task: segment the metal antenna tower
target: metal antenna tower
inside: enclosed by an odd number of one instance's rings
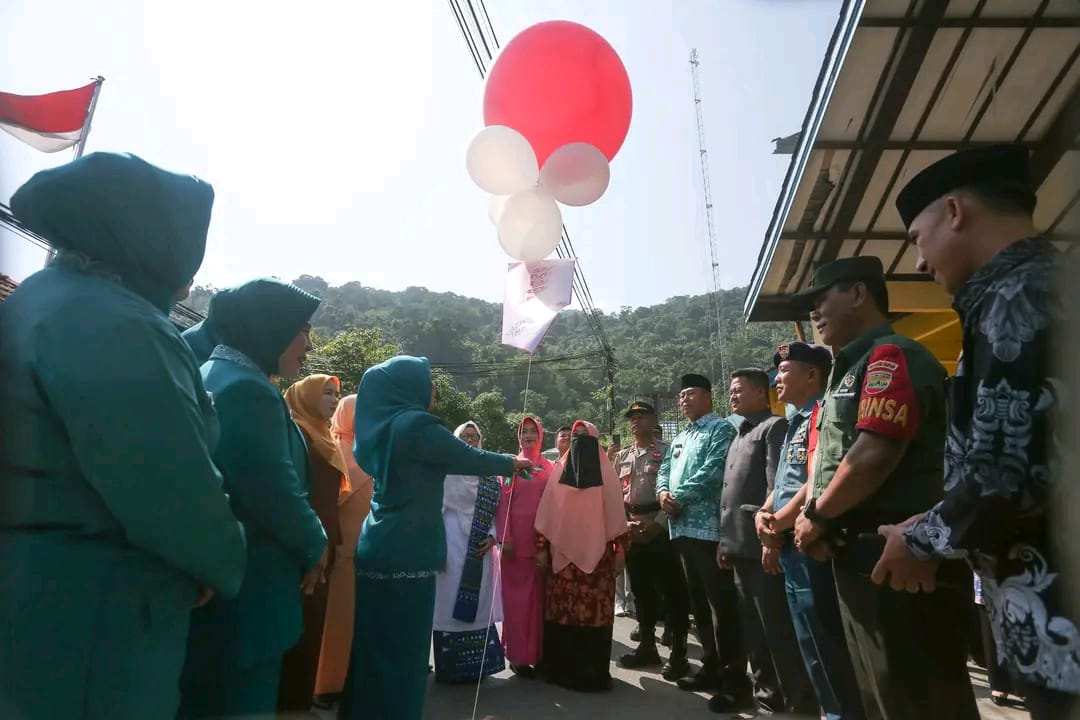
[[[718,383],[721,387],[725,387],[727,382],[726,362],[723,339],[721,335],[721,317],[722,303],[719,256],[717,239],[714,221],[708,158],[705,137],[705,129],[699,79],[699,56],[696,48],[691,51],[690,58],[699,147],[699,155],[703,186],[709,257],[711,267],[713,296],[712,301],[716,325],[716,345],[719,357],[720,367],[719,377],[713,379],[714,383]],[[721,397],[727,397],[724,391]]]

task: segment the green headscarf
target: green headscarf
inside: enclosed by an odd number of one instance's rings
[[[363,375],[357,394],[354,427],[355,436],[354,455],[360,467],[373,476],[386,482],[395,433],[417,421],[439,422],[439,418],[428,411],[432,389],[432,375],[427,357],[398,356],[370,368]]]
[[[115,276],[128,288],[166,313],[173,307],[175,294],[192,280],[203,261],[214,195],[211,185],[197,178],[164,171],[131,154],[94,153],[64,165],[37,173],[13,194],[10,204],[14,216],[31,230],[46,238],[57,250],[79,254]]]
[[[215,306],[222,293],[218,292],[210,299],[205,319],[183,332],[182,336],[195,356],[197,364],[201,365],[207,361],[217,345],[222,343],[215,324]]]
[[[256,279],[236,288],[219,291],[213,305],[213,327],[222,343],[243,352],[268,375],[276,374],[279,357],[293,339],[309,322],[320,303],[320,299],[291,284],[272,279]]]

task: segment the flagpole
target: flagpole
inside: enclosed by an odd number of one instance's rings
[[[96,107],[97,102],[104,79],[100,74],[95,79],[95,87],[80,134],[80,138],[75,148],[74,159],[79,159],[83,154]],[[45,264],[46,268],[55,257],[57,251],[53,248],[49,248]]]
[[[101,75],[95,79],[95,87],[82,129],[79,141],[75,149],[75,159],[79,159],[82,156],[95,111],[97,102],[104,79]]]

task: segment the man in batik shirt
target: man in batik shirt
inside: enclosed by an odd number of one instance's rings
[[[1028,183],[1028,150],[1015,144],[958,152],[921,171],[898,195],[897,207],[919,252],[918,266],[951,294],[963,326],[963,354],[949,393],[950,424],[945,453],[947,495],[908,528],[882,527],[888,546],[873,576],[879,583],[889,577],[893,586],[932,583],[938,560],[967,557],[979,576],[1000,659],[1021,683],[1033,719],[1067,718],[1080,690],[1079,633],[1068,612],[1049,520],[1053,454],[1051,411],[1054,405],[1054,380],[1049,377],[1052,328],[1061,309],[1052,284],[1056,250],[1035,232],[1032,217],[1037,198]]]

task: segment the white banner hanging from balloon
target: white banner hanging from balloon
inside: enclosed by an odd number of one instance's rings
[[[532,262],[509,263],[506,280],[503,312],[502,343],[523,350],[531,355],[537,349],[559,311],[570,304],[576,259],[555,259]]]

